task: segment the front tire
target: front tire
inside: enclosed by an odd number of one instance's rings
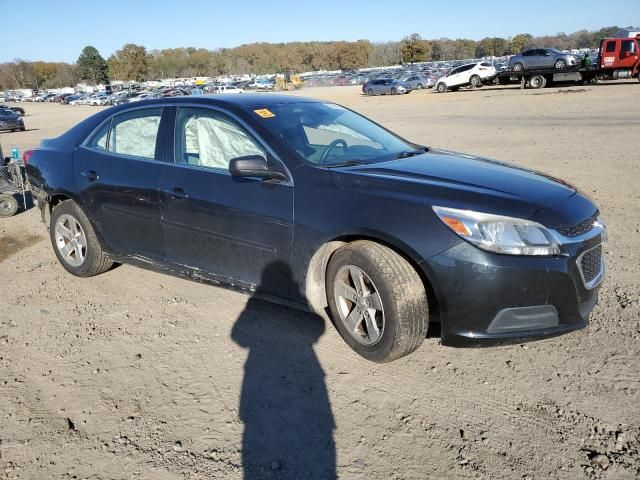
[[[442,82],[436,86],[436,89],[438,93],[446,93],[447,91],[447,85]]]
[[[555,63],[554,65],[556,69],[565,69],[566,67],[566,61],[562,59],[558,59]]]
[[[112,268],[113,262],[106,257],[90,222],[82,210],[70,199],[55,206],[51,214],[50,237],[55,254],[64,268],[73,275],[80,277],[91,277],[102,273]]]
[[[14,215],[17,213],[19,206],[17,201],[15,197],[11,195],[7,194],[0,194],[0,217],[6,218]]]
[[[518,62],[519,63],[514,64],[512,68],[513,71],[516,72],[520,72],[524,70],[524,68],[523,64]]]
[[[326,282],[327,298],[337,330],[348,345],[361,356],[373,362],[388,362],[409,354],[418,348],[426,337],[429,313],[426,291],[419,275],[405,259],[388,247],[369,241],[356,241],[337,250],[331,258],[327,269]]]
[[[418,90],[422,90],[423,89],[423,85],[420,83],[418,83],[417,88]]]
[[[398,92],[397,89],[393,88],[391,90],[391,95],[397,95]]]

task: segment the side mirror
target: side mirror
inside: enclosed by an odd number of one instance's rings
[[[241,177],[256,177],[266,179],[283,180],[287,180],[286,175],[281,172],[270,169],[266,159],[260,155],[250,155],[248,156],[237,157],[230,160],[229,169],[232,176]]]

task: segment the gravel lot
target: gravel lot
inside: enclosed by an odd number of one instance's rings
[[[410,139],[433,146],[485,155],[542,170],[574,183],[599,203],[611,235],[606,250],[608,276],[588,329],[550,340],[493,349],[455,349],[440,346],[437,338],[428,338],[417,352],[391,364],[375,365],[351,353],[332,327],[312,315],[254,300],[238,293],[128,266],[85,280],[68,275],[57,262],[35,209],[0,222],[0,479],[166,479],[313,478],[374,479],[473,478],[537,479],[566,478],[640,479],[640,151],[636,143],[640,137],[640,84],[619,82],[605,85],[524,91],[514,88],[487,88],[437,95],[424,90],[400,97],[363,97],[357,87],[310,88],[299,93],[335,101],[360,111]],[[92,108],[26,103],[28,132],[0,134],[5,153],[15,144],[23,150],[60,133],[96,110]],[[242,422],[250,410],[254,424]]]

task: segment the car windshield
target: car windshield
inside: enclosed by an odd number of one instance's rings
[[[6,109],[2,109],[1,111],[0,109],[0,115],[5,116],[13,116],[14,114],[14,112],[10,110]]]
[[[272,133],[311,164],[328,166],[351,165],[381,162],[424,152],[424,149],[418,149],[365,118],[345,108],[335,104],[318,102],[302,102],[271,105],[267,108],[246,107],[250,114],[258,117]]]

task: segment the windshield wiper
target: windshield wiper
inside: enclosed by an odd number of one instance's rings
[[[410,150],[408,151],[404,151],[397,154],[395,158],[398,159],[407,158],[412,156],[419,155],[425,153],[426,150]]]
[[[333,164],[329,164],[323,165],[327,168],[342,167],[356,166],[365,165],[371,163],[366,161],[361,160],[349,160],[347,161]]]

